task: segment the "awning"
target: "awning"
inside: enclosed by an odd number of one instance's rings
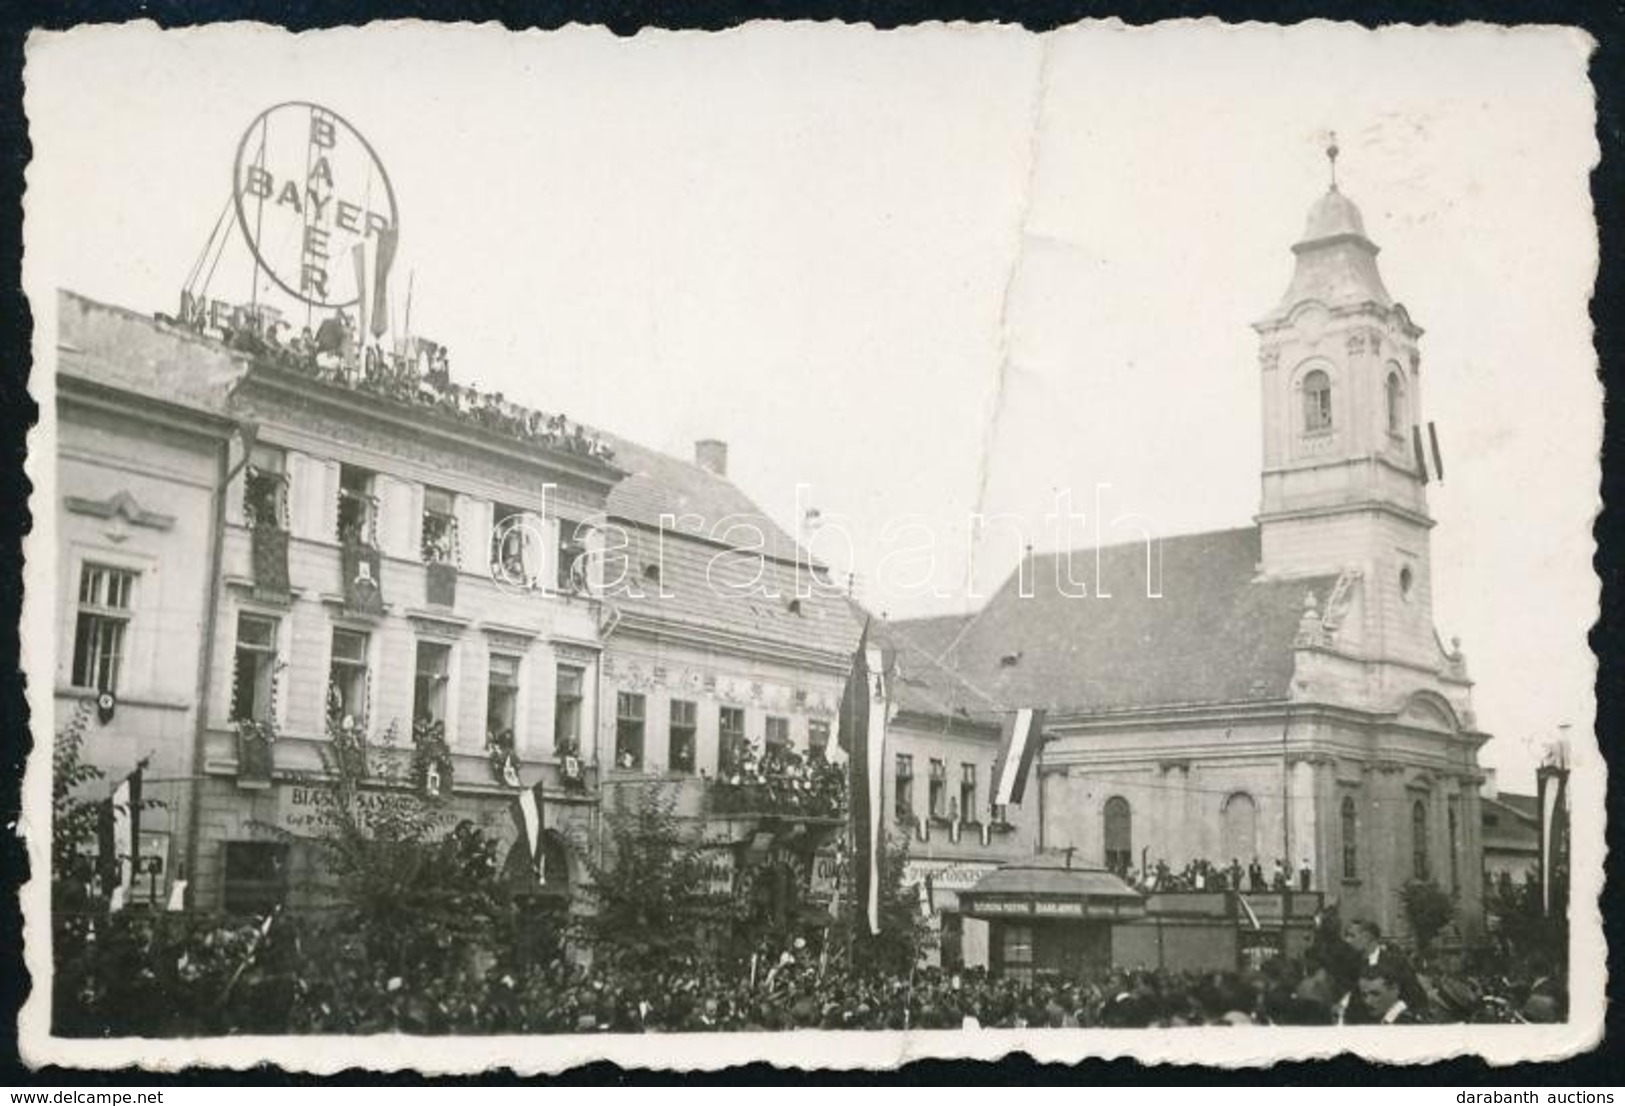
[[[1144,898],[1115,874],[1105,870],[1072,864],[1065,855],[1036,857],[1002,866],[959,894],[959,903],[962,913],[986,919],[1018,918],[1109,921],[1138,919],[1145,915]]]

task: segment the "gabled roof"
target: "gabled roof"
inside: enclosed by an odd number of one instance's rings
[[[892,672],[889,688],[893,701],[903,711],[967,723],[977,723],[996,728],[998,705],[992,698],[968,682],[934,652],[917,644],[914,635],[917,623],[874,620],[870,626],[870,636],[886,651]],[[919,621],[938,622],[943,620],[931,619]],[[928,635],[935,627],[927,627]]]
[[[1078,550],[1069,565],[1065,552],[1035,556],[1015,572],[974,621],[943,663],[1006,708],[1029,706],[1063,714],[1285,699],[1293,669],[1293,646],[1308,591],[1323,605],[1336,577],[1258,580],[1261,553],[1258,529],[1250,528],[1169,537],[1150,546],[1153,595],[1147,595],[1147,547],[1141,543],[1102,547],[1097,590],[1094,550]]]
[[[661,536],[640,527],[626,527],[624,546],[605,549],[605,595],[622,613],[795,649],[812,649],[830,656],[850,657],[856,644],[862,621],[854,618],[844,596],[833,594],[828,586],[813,587],[805,566],[798,571],[796,564],[727,549],[672,532]]]
[[[689,535],[730,547],[759,549],[763,555],[792,563],[809,558],[794,541],[733,483],[692,463],[686,462],[620,437],[601,433],[602,439],[614,449],[614,464],[627,473],[608,497],[607,514],[612,518],[654,529],[662,528],[662,516],[674,516],[663,524],[668,533]]]

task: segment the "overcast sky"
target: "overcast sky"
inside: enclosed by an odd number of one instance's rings
[[[138,26],[34,41],[29,60],[28,289],[65,288],[142,311],[169,310],[229,191],[235,148],[250,119],[279,100],[317,100],[356,124],[389,168],[402,218],[397,280],[411,273],[413,330],[450,345],[454,376],[684,456],[700,436],[728,441],[731,476],[791,532],[798,530],[797,489],[827,520],[813,548],[840,565],[849,532],[865,601],[895,617],[969,609],[1009,571],[1023,540],[1054,548],[1044,517],[1064,490],[1087,513],[1102,483],[1109,515],[1133,510],[1167,534],[1249,524],[1258,504],[1259,379],[1253,323],[1280,299],[1309,204],[1326,188],[1326,132],[1339,132],[1341,188],[1361,206],[1389,288],[1423,328],[1423,419],[1438,422],[1449,478],[1431,488],[1435,617],[1443,638],[1461,637],[1503,788],[1532,791],[1533,747],[1565,720],[1590,731],[1594,664],[1584,639],[1597,603],[1589,528],[1597,503],[1600,397],[1586,311],[1595,253],[1586,171],[1596,155],[1583,39],[1561,32],[1162,27],[1154,32],[1096,25],[1039,38],[1017,30],[959,27],[882,34],[859,28],[799,25],[621,39],[591,30],[510,35],[491,28],[352,30],[300,35],[232,27],[169,34]],[[246,301],[252,261],[235,241],[217,268],[211,293]],[[923,526],[939,543],[930,588],[905,587],[922,563],[883,562],[888,550],[919,544]],[[969,517],[978,510],[1021,520],[983,535],[970,588]]]

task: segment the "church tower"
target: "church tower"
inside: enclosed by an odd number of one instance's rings
[[[1338,624],[1341,640],[1369,658],[1436,666],[1443,652],[1433,629],[1426,478],[1416,451],[1420,409],[1419,329],[1385,287],[1377,266],[1378,247],[1368,238],[1359,208],[1337,187],[1335,139],[1329,150],[1331,186],[1311,207],[1302,238],[1292,247],[1296,266],[1280,304],[1258,323],[1263,407],[1263,456],[1260,525],[1263,576],[1277,578],[1334,576],[1340,579],[1322,615]]]

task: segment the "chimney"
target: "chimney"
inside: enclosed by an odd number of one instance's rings
[[[1483,767],[1484,780],[1481,786],[1481,798],[1493,800],[1498,799],[1498,790],[1496,769],[1491,767]]]
[[[702,439],[695,442],[695,463],[704,470],[719,477],[727,477],[727,443],[717,439]]]

